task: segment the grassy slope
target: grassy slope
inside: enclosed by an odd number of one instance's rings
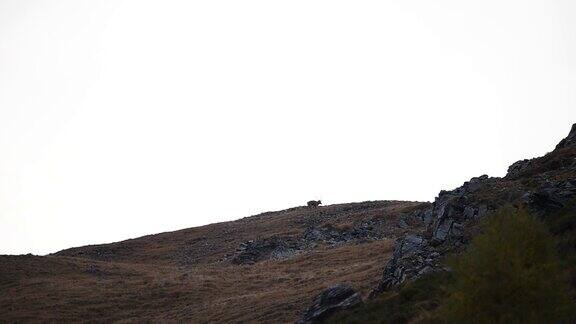
[[[396,218],[400,213],[418,208],[422,203],[402,202],[381,202],[368,204],[353,204],[326,206],[315,210],[298,208],[246,218],[241,220],[149,236],[117,243],[69,249],[46,257],[32,256],[0,256],[0,321],[45,320],[63,321],[96,320],[102,321],[183,320],[197,322],[293,322],[310,303],[313,296],[330,285],[339,282],[348,283],[366,295],[376,284],[383,266],[389,257],[394,239],[403,232],[396,228]],[[332,247],[321,245],[315,250],[289,259],[264,261],[250,266],[237,266],[222,260],[235,251],[241,241],[278,234],[289,235],[300,233],[309,224],[331,223],[336,226],[347,226],[360,220],[375,217],[389,220],[391,231],[390,239]]]

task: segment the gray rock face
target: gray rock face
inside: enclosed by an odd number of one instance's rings
[[[461,241],[462,237],[462,225],[464,222],[484,216],[488,211],[488,207],[476,201],[472,198],[471,194],[490,184],[494,179],[484,175],[477,178],[473,178],[462,186],[452,191],[442,191],[439,196],[435,201],[430,212],[432,216],[429,229],[432,233],[431,242],[432,245],[439,245],[445,242],[446,240]]]
[[[491,182],[495,180],[486,176],[473,178],[462,186],[452,191],[441,191],[432,206],[427,210],[421,212],[423,221],[427,226],[425,233],[430,233],[427,239],[425,235],[409,235],[397,240],[392,258],[386,265],[379,286],[371,293],[372,297],[389,290],[396,288],[407,280],[413,280],[428,272],[442,270],[439,258],[443,255],[460,247],[465,243],[464,232],[464,223],[470,220],[482,217],[488,213],[488,206],[474,200],[471,195],[485,186],[489,186]]]
[[[371,298],[385,291],[395,288],[407,280],[416,278],[439,267],[438,260],[441,254],[437,249],[431,246],[427,240],[420,236],[410,235],[398,240],[395,247],[392,258],[385,267],[382,278],[377,288],[371,294]]]
[[[576,124],[573,124],[573,125],[570,132],[568,136],[559,143],[556,147],[556,149],[560,149],[566,147],[574,145],[576,145]]]
[[[340,284],[328,288],[316,297],[311,307],[306,310],[302,317],[297,323],[300,324],[309,324],[322,322],[326,317],[334,312],[334,311],[344,309],[349,309],[362,303],[361,295],[351,288],[344,285]]]

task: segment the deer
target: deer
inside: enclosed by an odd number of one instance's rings
[[[321,200],[310,200],[312,201],[308,201],[307,204],[308,207],[315,208],[322,204]]]

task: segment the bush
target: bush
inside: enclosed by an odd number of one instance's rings
[[[447,287],[447,297],[436,312],[437,317],[441,322],[460,323],[554,323],[569,322],[573,313],[571,303],[566,293],[565,285],[556,252],[554,239],[544,224],[524,211],[507,206],[487,219],[482,232],[474,238],[465,252],[450,259],[448,263],[453,272],[453,283]]]

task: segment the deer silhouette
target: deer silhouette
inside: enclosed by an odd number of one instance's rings
[[[307,206],[310,207],[314,208],[320,206],[318,205],[322,204],[321,200],[312,200],[307,202]]]

